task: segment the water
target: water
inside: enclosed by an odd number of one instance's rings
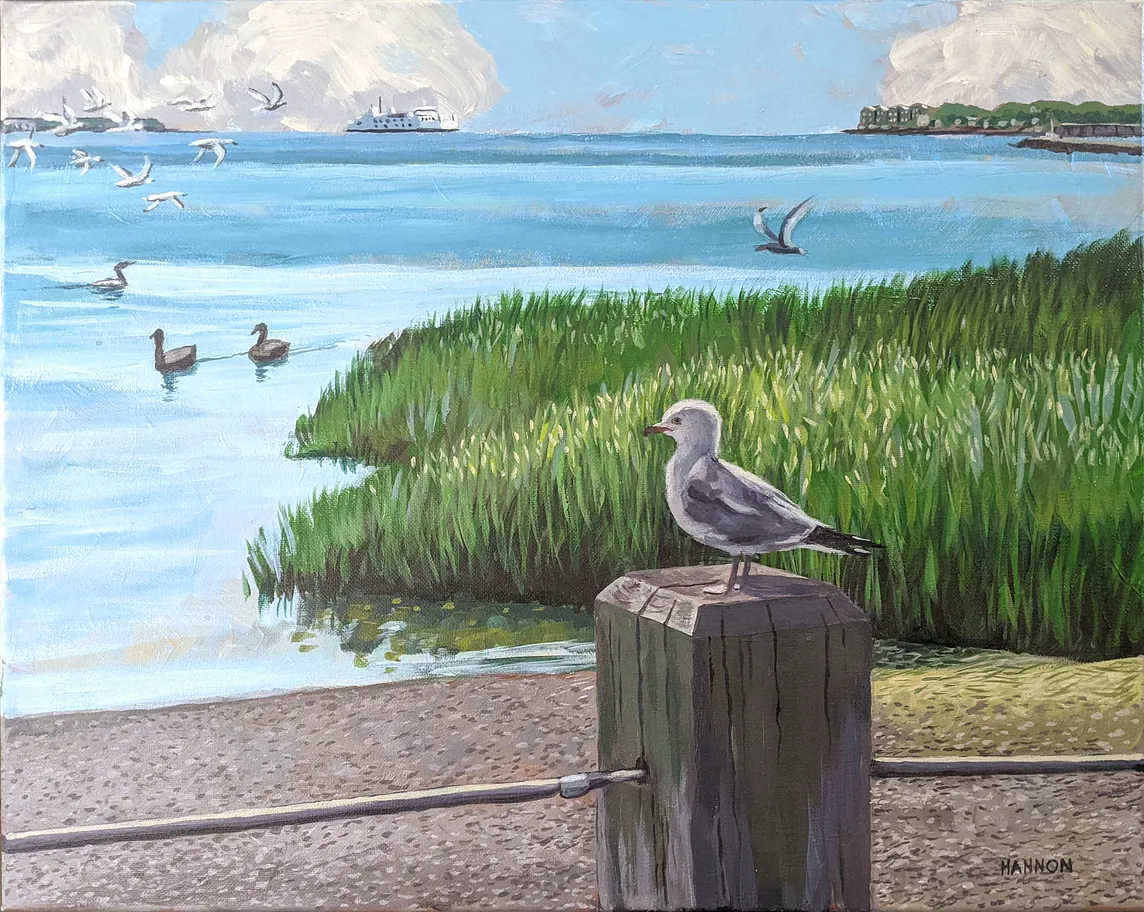
[[[240,586],[247,539],[275,521],[277,508],[354,478],[335,465],[289,461],[282,454],[296,416],[314,404],[321,388],[369,341],[420,319],[503,289],[696,286],[721,288],[789,281],[805,284],[960,264],[1045,247],[1056,251],[1141,224],[1141,168],[1137,162],[1016,150],[1003,138],[610,136],[606,137],[241,135],[222,167],[191,166],[188,134],[47,138],[36,170],[3,170],[7,589],[2,710],[5,715],[159,704],[414,676],[591,667],[591,647],[574,642],[441,657],[375,655],[361,668],[330,633],[293,643],[291,617],[259,611]],[[810,256],[781,258],[755,253],[750,216],[756,205],[783,207],[815,193],[818,201],[796,236]],[[73,145],[136,171],[146,153],[155,163],[153,185],[118,190],[105,167],[83,176],[65,166]],[[153,370],[150,332],[163,327],[169,348],[194,342],[203,361],[192,374],[164,379]],[[287,363],[257,368],[243,355],[258,320],[295,345]],[[75,285],[106,276],[119,259],[134,259],[126,294],[105,298]],[[141,196],[168,190],[186,191],[186,211],[165,205],[145,215]]]

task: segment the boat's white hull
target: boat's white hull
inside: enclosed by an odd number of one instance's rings
[[[371,133],[375,134],[392,133],[450,133],[459,131],[459,126],[432,128],[368,128],[352,126],[346,128],[346,133]]]

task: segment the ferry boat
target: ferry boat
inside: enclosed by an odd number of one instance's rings
[[[346,126],[346,132],[391,133],[424,132],[453,132],[459,130],[460,126],[455,116],[451,115],[442,116],[436,106],[423,105],[406,112],[399,112],[391,107],[387,113],[383,113],[380,103]]]

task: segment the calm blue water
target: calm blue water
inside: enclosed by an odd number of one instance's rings
[[[335,466],[286,460],[281,454],[297,415],[314,404],[323,385],[369,341],[419,319],[503,289],[760,285],[782,281],[812,284],[1023,254],[1040,246],[1059,251],[1124,228],[1141,230],[1141,165],[1123,160],[1014,150],[1001,138],[612,136],[606,137],[241,135],[222,167],[191,166],[191,135],[47,137],[36,170],[4,169],[4,346],[7,587],[2,708],[4,715],[156,704],[432,674],[465,674],[498,669],[566,669],[590,666],[591,651],[569,644],[436,661],[423,657],[356,667],[331,636],[304,654],[289,640],[290,618],[260,612],[240,589],[246,542],[286,504],[352,479]],[[818,202],[796,236],[809,257],[781,258],[755,253],[750,217],[757,205],[787,206],[814,193]],[[104,166],[83,177],[65,166],[73,145],[136,171],[146,153],[154,162],[154,184],[126,191]],[[153,369],[149,333],[164,328],[170,347],[195,342],[202,362],[192,374],[165,381]],[[286,364],[259,369],[242,355],[259,320],[296,349]],[[119,259],[134,259],[126,294],[111,300],[74,285],[106,276]],[[143,194],[185,190],[187,207],[143,213]]]

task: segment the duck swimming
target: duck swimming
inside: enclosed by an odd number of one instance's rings
[[[155,346],[154,366],[156,370],[165,373],[187,370],[194,365],[197,359],[197,345],[192,345],[177,348],[165,353],[163,347],[165,336],[162,329],[157,329],[148,337],[154,340]]]
[[[127,287],[127,280],[123,273],[125,268],[135,263],[135,261],[121,261],[115,265],[114,270],[115,276],[103,279],[90,283],[91,288],[103,290],[120,290]]]
[[[268,331],[267,323],[259,322],[252,331],[251,335],[258,334],[258,340],[248,351],[248,355],[252,361],[265,363],[279,360],[286,357],[289,353],[290,343],[279,339],[267,339]]]

